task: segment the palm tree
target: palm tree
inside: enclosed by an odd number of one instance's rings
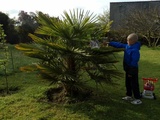
[[[86,81],[90,80],[94,80],[97,84],[101,84],[102,82],[107,83],[111,81],[110,77],[118,77],[122,74],[116,69],[114,65],[117,61],[112,53],[120,50],[111,47],[107,47],[98,49],[91,49],[88,44],[93,36],[98,36],[95,31],[97,28],[97,17],[92,14],[88,11],[86,12],[83,10],[76,9],[68,13],[65,11],[63,17],[62,15],[63,20],[54,19],[42,13],[38,13],[38,20],[40,27],[36,30],[35,34],[28,34],[33,39],[34,43],[32,44],[20,44],[15,47],[18,49],[24,51],[26,55],[31,57],[40,59],[41,61],[36,64],[36,69],[39,70],[43,78],[50,80],[53,84],[59,84],[63,89],[63,95],[67,95],[73,97],[78,96],[76,95],[85,91],[87,87],[86,85]],[[88,76],[88,80],[83,76]],[[99,28],[98,27],[99,31],[104,31]],[[38,37],[41,35],[42,37]]]

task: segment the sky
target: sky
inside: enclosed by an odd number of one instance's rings
[[[110,4],[110,2],[121,2],[138,1],[150,1],[148,0],[1,0],[0,5],[0,11],[9,15],[10,19],[11,18],[17,17],[19,12],[22,10],[29,13],[29,12],[33,12],[40,11],[44,13],[48,14],[51,16],[57,17],[63,15],[63,13],[66,9],[66,11],[76,9],[74,8],[79,8],[85,10],[89,10],[92,14],[92,12],[95,14],[104,14],[102,13],[106,10],[109,10]]]

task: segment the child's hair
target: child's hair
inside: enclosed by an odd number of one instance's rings
[[[132,33],[128,35],[127,40],[132,40],[136,42],[137,40],[138,42],[138,35],[136,33]]]

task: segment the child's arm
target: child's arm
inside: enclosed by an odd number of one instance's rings
[[[127,44],[125,44],[118,42],[109,42],[109,45],[117,48],[125,48]]]

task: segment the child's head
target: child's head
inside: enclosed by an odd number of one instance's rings
[[[128,45],[131,45],[137,42],[138,41],[138,37],[136,33],[131,33],[133,34],[128,35],[127,40]]]

